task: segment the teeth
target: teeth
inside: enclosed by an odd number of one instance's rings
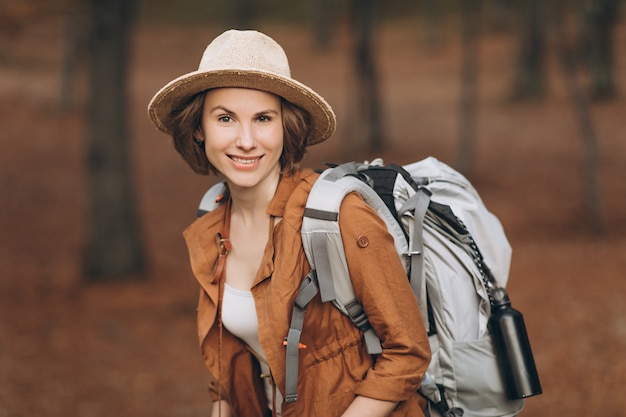
[[[261,158],[250,159],[246,159],[235,157],[234,156],[230,158],[237,163],[246,164],[252,164],[258,161]]]

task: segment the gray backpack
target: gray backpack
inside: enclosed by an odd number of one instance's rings
[[[432,350],[432,360],[420,390],[429,400],[430,416],[501,417],[516,416],[521,410],[525,401],[507,399],[488,326],[491,310],[491,292],[496,287],[505,287],[509,272],[511,249],[499,220],[487,210],[476,191],[466,178],[442,162],[432,157],[403,167],[383,164],[381,160],[363,164],[349,163],[325,170],[313,186],[307,201],[302,229],[304,249],[313,271],[302,283],[294,308],[287,343],[286,391],[285,401],[297,401],[298,346],[307,303],[319,293],[323,301],[331,302],[346,315],[361,329],[368,352],[373,355],[381,352],[381,345],[354,293],[347,266],[338,223],[340,205],[346,194],[357,191],[385,222],[394,239],[397,252],[402,259],[413,290],[418,300]]]

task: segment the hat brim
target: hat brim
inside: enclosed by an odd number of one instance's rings
[[[273,74],[265,72],[245,70],[218,70],[216,71],[195,71],[174,79],[155,94],[148,106],[149,117],[158,129],[171,135],[171,111],[193,95],[202,91],[214,88],[232,87],[237,88],[249,88],[273,93],[306,110],[311,115],[311,133],[309,137],[308,146],[324,141],[333,134],[336,128],[336,121],[334,113],[329,104],[318,94],[310,88],[300,82]]]

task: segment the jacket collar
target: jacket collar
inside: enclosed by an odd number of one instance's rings
[[[184,232],[191,258],[193,268],[197,279],[208,292],[217,286],[210,285],[213,268],[217,259],[216,233],[220,231],[223,225],[226,212],[226,205],[222,204],[212,211],[204,215],[191,224]],[[317,176],[311,169],[297,170],[293,176],[282,176],[274,196],[268,205],[267,214],[278,218],[284,218],[289,199],[293,196],[295,190],[303,180],[312,184]],[[291,217],[301,215],[290,211]],[[270,270],[263,270],[261,274],[268,274]]]
[[[287,202],[302,179],[306,178],[312,174],[312,169],[303,169],[298,171],[292,176],[282,176],[274,196],[270,202],[267,209],[267,214],[276,217],[284,217],[285,209]]]

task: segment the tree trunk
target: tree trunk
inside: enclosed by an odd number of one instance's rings
[[[591,74],[591,96],[595,99],[605,99],[614,97],[617,92],[613,71],[614,64],[613,37],[617,21],[618,0],[586,0],[583,14],[584,28],[583,32],[585,55]]]
[[[420,23],[422,27],[422,35],[421,39],[424,43],[426,47],[435,52],[441,46],[445,24],[444,19],[444,12],[445,4],[439,1],[425,0],[419,0],[421,15]]]
[[[517,18],[517,12],[512,1],[510,0],[493,0],[488,4],[488,8],[487,10],[489,14],[488,23],[491,30],[508,32],[514,24],[514,22]]]
[[[63,39],[63,52],[60,75],[60,83],[59,106],[63,112],[73,107],[75,100],[75,94],[76,74],[77,66],[82,63],[80,59],[84,56],[86,35],[85,27],[86,19],[84,11],[76,7],[69,10],[65,20]]]
[[[382,149],[383,143],[383,135],[381,101],[379,90],[379,80],[375,61],[372,37],[374,29],[374,12],[375,0],[351,0],[352,30],[354,34],[354,60],[356,79],[356,96],[355,106],[358,112],[357,117],[359,128],[353,133],[362,132],[364,140],[370,150],[378,151]]]
[[[476,136],[477,102],[477,96],[478,88],[477,84],[478,64],[477,57],[478,51],[477,28],[479,6],[475,0],[462,0],[461,22],[462,26],[461,71],[461,82],[459,136],[459,148],[456,160],[456,168],[464,174],[468,174],[474,159]]]
[[[519,99],[532,98],[539,98],[543,96],[545,88],[544,74],[545,56],[545,36],[542,5],[542,0],[522,0],[517,3],[520,5],[520,17],[521,25],[519,29],[520,37],[519,55],[518,62],[518,71],[513,93],[513,98]]]
[[[313,22],[313,28],[315,44],[317,48],[324,51],[330,49],[335,10],[335,3],[331,0],[310,0],[309,5]]]
[[[234,7],[235,23],[238,29],[250,29],[254,23],[257,17],[257,4],[258,4],[256,0],[235,0],[231,3]]]
[[[583,203],[585,210],[585,222],[592,234],[599,235],[604,233],[602,214],[601,192],[597,176],[598,164],[598,143],[595,129],[587,101],[577,77],[575,49],[569,45],[562,27],[562,23],[556,12],[554,25],[555,42],[560,64],[573,113],[579,126],[583,145],[584,158],[582,171],[583,177]]]
[[[134,17],[136,2],[132,0],[91,0],[90,74],[87,136],[88,144],[88,165],[90,208],[90,234],[85,256],[85,273],[88,280],[137,277],[143,270],[144,259],[135,207],[135,200],[130,162],[130,139],[127,120],[127,75],[131,29]]]

